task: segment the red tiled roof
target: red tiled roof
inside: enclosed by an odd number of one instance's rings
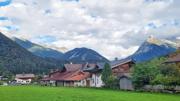
[[[61,71],[57,71],[53,73],[50,74],[49,77],[48,77],[41,79],[45,81],[49,80],[53,80],[66,81],[79,81],[84,79],[88,77],[89,77],[89,73],[86,73],[81,71],[82,67],[82,64],[65,64],[66,71],[62,71],[61,73]]]
[[[85,73],[85,72],[80,71],[78,72],[77,72],[70,76],[71,77],[66,78],[67,81],[79,81],[85,79],[91,75],[89,73]]]

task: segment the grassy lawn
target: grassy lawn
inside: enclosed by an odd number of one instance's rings
[[[21,86],[17,87],[13,86],[15,87],[0,87],[0,101],[180,101],[180,95],[162,94],[152,93],[154,94],[148,93],[141,93],[129,92],[117,91],[109,90],[84,88],[73,88],[55,87],[45,87],[27,86]]]

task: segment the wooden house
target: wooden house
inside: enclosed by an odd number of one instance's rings
[[[168,61],[164,62],[167,63],[174,63],[179,64],[180,62],[180,53],[174,56],[169,58]]]
[[[111,62],[112,71],[114,76],[116,76],[119,80],[119,85],[120,89],[127,90],[132,90],[134,89],[131,78],[131,72],[132,68],[131,70],[133,63],[134,65],[134,61],[131,59],[124,59],[120,60]]]

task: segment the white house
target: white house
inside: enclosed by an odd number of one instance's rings
[[[0,80],[2,80],[3,76],[0,76]]]
[[[35,77],[35,75],[33,74],[16,74],[15,81],[16,79],[16,83],[21,84],[30,84]]]
[[[92,87],[102,87],[104,84],[101,78],[103,76],[99,73],[93,73],[91,78],[90,85]]]
[[[104,64],[86,64],[83,70],[85,71],[83,72],[89,72],[91,74],[90,81],[90,87],[100,87],[104,86],[104,84],[101,78],[102,77],[101,73],[104,66]]]

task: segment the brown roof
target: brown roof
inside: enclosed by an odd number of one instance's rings
[[[33,74],[16,74],[16,78],[21,78],[19,79],[28,78],[34,78],[36,76]]]
[[[41,80],[46,80],[44,81],[51,80],[66,81],[79,81],[84,79],[88,77],[89,77],[90,74],[88,73],[86,73],[82,71],[81,70],[83,66],[82,64],[65,64],[66,71],[57,71],[55,72],[50,74],[49,77],[44,78]]]
[[[70,81],[77,81],[85,79],[89,77],[90,75],[90,74],[86,72],[87,73],[80,71],[78,72],[77,72],[66,78],[65,80]]]
[[[45,81],[50,80],[65,81],[79,81],[89,77],[90,75],[91,74],[80,71],[76,71],[72,72],[61,72],[60,74],[60,72],[57,74],[53,74],[52,76],[41,79]]]
[[[82,69],[83,65],[81,64],[66,64],[64,65],[67,71],[74,71]]]
[[[118,67],[120,65],[126,64],[131,62],[135,62],[131,59],[128,58],[124,59],[116,61],[111,62],[111,67],[112,69]]]
[[[179,62],[180,62],[180,53],[175,56],[171,58],[170,57],[166,63]]]

